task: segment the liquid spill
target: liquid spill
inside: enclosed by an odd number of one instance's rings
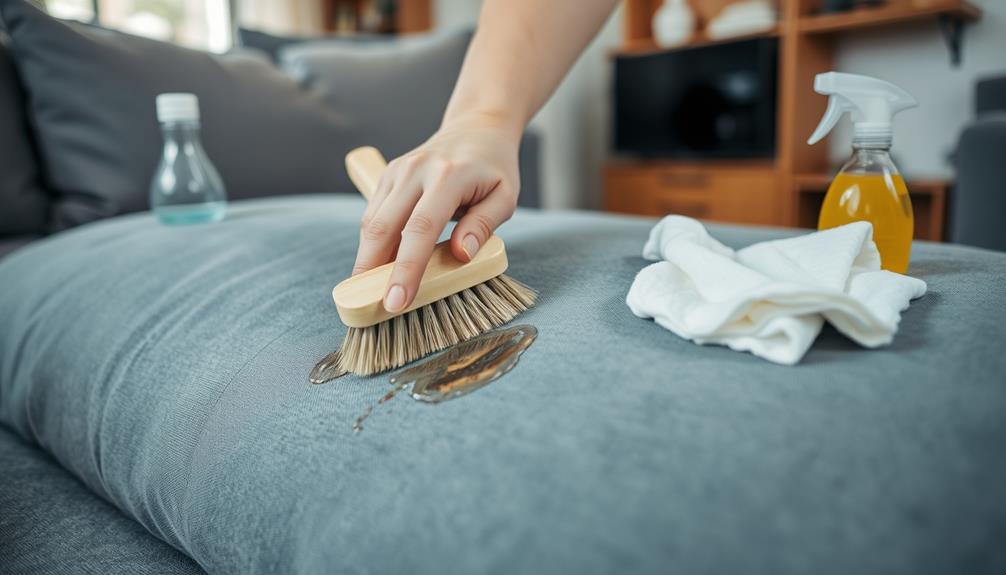
[[[510,371],[518,362],[522,353],[533,343],[537,336],[537,329],[530,325],[519,325],[488,332],[458,344],[440,353],[425,359],[392,375],[390,379],[393,388],[375,404],[368,407],[354,422],[353,429],[356,433],[363,429],[363,424],[377,406],[389,401],[412,383],[411,395],[415,400],[427,403],[438,403],[466,395],[491,383]]]
[[[375,404],[368,406],[365,410],[355,421],[353,425],[353,431],[358,433],[363,430],[363,423],[371,414],[376,407],[392,399],[407,386],[407,382],[401,382],[397,384]]]
[[[341,350],[338,349],[330,353],[317,363],[309,375],[309,382],[312,384],[323,384],[346,374],[347,372],[340,367]]]

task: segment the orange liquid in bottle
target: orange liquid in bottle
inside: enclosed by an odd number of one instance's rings
[[[836,177],[829,188],[820,213],[818,228],[824,230],[857,221],[870,221],[873,225],[873,238],[881,255],[882,269],[904,274],[908,268],[914,228],[913,209],[903,177],[896,174],[861,174],[840,172]]]

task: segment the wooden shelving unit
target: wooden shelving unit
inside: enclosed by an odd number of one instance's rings
[[[627,41],[621,46],[612,51],[612,55],[636,55],[683,50],[704,46],[742,41],[756,38],[775,37],[780,35],[780,27],[775,27],[769,30],[727,38],[710,38],[702,31],[697,31],[687,43],[670,48],[661,47],[651,38],[641,38]]]
[[[915,225],[915,239],[942,242],[945,238],[946,226],[946,206],[951,183],[943,180],[922,179],[906,181],[913,206]],[[795,174],[792,180],[796,197],[796,226],[806,228],[814,228],[817,224],[818,215],[828,187],[832,179],[832,174]]]
[[[661,215],[670,211],[716,220],[759,224],[816,227],[817,212],[834,169],[828,164],[826,143],[810,146],[805,143],[823,114],[828,100],[811,92],[815,75],[833,68],[834,38],[860,29],[941,21],[957,23],[971,22],[981,18],[981,10],[966,0],[889,0],[885,5],[832,14],[819,14],[819,0],[778,0],[779,22],[773,30],[724,40],[712,40],[699,31],[688,44],[664,50],[654,43],[650,22],[663,0],[626,0],[622,44],[612,55],[624,58],[667,50],[681,50],[718,43],[740,41],[758,37],[778,37],[780,41],[778,71],[776,145],[775,158],[764,162],[679,162],[671,158],[656,160],[612,159],[604,170],[604,209],[646,215]],[[941,241],[946,219],[946,199],[952,184],[947,181],[908,181],[916,213],[917,238]]]
[[[982,13],[979,8],[965,0],[932,0],[920,2],[893,2],[880,7],[868,7],[841,13],[812,15],[799,18],[798,28],[800,32],[810,34],[842,32],[859,28],[866,28],[931,19],[935,16],[947,16],[956,17],[967,22],[976,21]]]
[[[395,34],[405,34],[425,32],[432,29],[432,0],[397,0],[394,4],[394,10],[391,18],[384,22],[375,30],[363,29],[367,11],[375,4],[375,0],[322,0],[323,16],[326,30],[331,32],[348,33],[361,32]],[[339,24],[344,17],[351,21],[352,29],[348,30],[340,29]]]

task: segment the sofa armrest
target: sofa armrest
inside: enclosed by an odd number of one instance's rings
[[[976,82],[975,91],[975,113],[979,116],[986,114],[1006,111],[1006,75],[984,78]]]
[[[519,151],[519,158],[521,185],[521,190],[518,202],[519,206],[527,208],[542,208],[541,193],[541,135],[535,131],[530,129],[524,132]]]
[[[16,236],[0,236],[0,259],[4,259],[7,255],[41,237],[38,235],[20,235]]]
[[[954,242],[993,249],[1006,251],[1006,229],[1003,225],[1002,217],[1006,212],[1006,194],[1001,193],[1006,182],[1006,162],[1003,162],[1002,151],[1006,146],[1006,112],[986,114],[966,127],[962,132],[957,151],[957,183],[953,200],[951,235]]]

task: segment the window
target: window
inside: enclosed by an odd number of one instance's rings
[[[48,12],[57,18],[89,22],[94,20],[95,15],[94,11],[95,7],[92,0],[48,0],[45,4]]]
[[[185,46],[217,52],[227,51],[233,43],[230,4],[229,0],[47,0],[46,7],[52,15],[62,18],[96,22],[100,25],[159,40],[174,42]]]

